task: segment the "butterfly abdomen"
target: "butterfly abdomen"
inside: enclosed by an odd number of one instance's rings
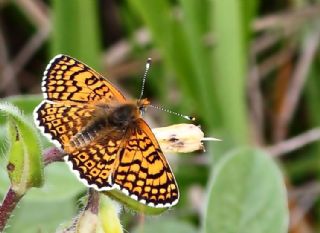
[[[99,118],[91,121],[91,123],[89,123],[87,127],[86,127],[81,131],[75,135],[71,138],[70,143],[73,147],[77,147],[78,148],[86,145],[96,139],[101,132],[107,125],[107,119],[105,118]]]
[[[100,105],[96,107],[95,113],[91,120],[83,130],[79,132],[71,138],[70,143],[71,146],[77,148],[85,146],[89,144],[89,143],[106,134],[115,139],[123,138],[123,135],[130,124],[138,117],[137,113],[138,109],[134,104],[122,104],[110,109],[110,106],[104,106]]]

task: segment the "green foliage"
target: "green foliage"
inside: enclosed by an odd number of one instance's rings
[[[9,233],[21,232],[26,233],[32,233],[40,231],[43,232],[53,232],[60,224],[70,220],[74,217],[77,209],[78,197],[81,193],[85,192],[85,188],[71,173],[66,164],[62,163],[55,163],[57,164],[52,164],[45,169],[45,182],[42,188],[30,189],[21,201],[18,209],[17,207],[13,213],[14,217],[10,219],[9,223],[10,227],[5,232]],[[4,169],[0,169],[0,198],[4,197],[6,191],[9,185],[9,181]]]
[[[100,35],[98,23],[97,6],[97,1],[87,0],[71,0],[67,1],[61,0],[52,0],[53,8],[53,28],[51,56],[61,53],[69,55],[89,64],[94,68],[99,70],[101,64],[97,61],[101,51],[100,39]]]
[[[133,230],[133,233],[162,233],[166,232],[183,233],[193,233],[197,232],[197,231],[194,226],[187,222],[182,221],[174,218],[164,217],[165,218],[153,219],[154,220],[148,219],[148,221],[144,225]]]
[[[106,191],[105,194],[118,201],[131,209],[132,209],[140,213],[143,213],[149,215],[158,215],[167,210],[169,209],[166,207],[162,208],[156,207],[158,208],[148,206],[137,201],[124,194],[120,191],[116,190],[109,190],[111,191]]]
[[[261,151],[253,149],[243,149],[232,152],[224,157],[216,167],[211,182],[208,194],[209,199],[207,205],[206,216],[204,222],[205,232],[212,233],[234,233],[238,232],[255,233],[286,233],[288,229],[288,217],[287,200],[284,182],[281,173],[279,169],[270,156]]]
[[[208,63],[208,58],[210,49],[199,45],[203,42],[204,33],[203,22],[206,16],[200,17],[196,17],[201,14],[202,7],[197,7],[191,2],[181,1],[183,7],[184,7],[186,15],[182,14],[182,19],[175,15],[169,0],[158,0],[150,2],[139,0],[128,0],[133,10],[138,12],[151,32],[152,37],[164,59],[165,64],[175,72],[179,85],[183,93],[183,100],[180,105],[189,106],[197,105],[197,110],[204,119],[208,126],[212,128],[215,121],[218,125],[219,119],[219,108],[216,103],[216,98],[215,93],[212,89],[213,86],[210,71]],[[192,25],[187,23],[193,21]],[[195,13],[191,9],[197,10]]]
[[[229,135],[238,143],[247,143],[249,139],[248,136],[248,122],[246,104],[246,95],[247,59],[248,55],[246,49],[249,41],[245,40],[247,36],[247,29],[252,21],[245,22],[249,25],[244,25],[244,13],[241,9],[246,9],[245,2],[233,0],[228,0],[226,1],[213,1],[212,8],[212,28],[215,41],[215,47],[213,54],[212,66],[214,69],[214,77],[217,88],[216,89],[220,105],[225,128]]]
[[[42,153],[37,132],[33,126],[31,126],[17,108],[12,105],[0,103],[0,110],[7,115],[8,123],[8,137],[9,141],[8,152],[8,163],[7,168],[13,189],[19,194],[22,195],[31,187],[40,187],[43,183],[43,174]]]
[[[46,232],[54,232],[61,224],[67,220],[71,220],[75,213],[76,209],[74,203],[75,199],[67,199],[59,201],[41,202],[41,198],[34,202],[23,201],[19,204],[19,208],[16,208],[13,214],[13,216],[8,223],[9,226],[5,233],[14,233],[21,232],[25,233]]]
[[[169,0],[159,0],[148,3],[142,0],[129,0],[130,5],[141,17],[150,30],[154,41],[162,54],[165,63],[175,72],[182,91],[184,100],[182,104],[197,106],[196,110],[204,121],[206,126],[216,131],[223,128],[224,133],[232,141],[238,144],[249,143],[248,120],[246,102],[246,88],[247,66],[247,51],[251,34],[249,30],[255,13],[257,2],[253,0],[244,2],[230,0],[226,1],[200,1],[193,1],[179,0],[179,11],[174,10]]]
[[[27,118],[30,118],[35,107],[39,104],[42,99],[42,96],[40,95],[25,95],[21,96],[13,96],[1,99],[1,102],[5,103],[9,103],[15,105],[18,109],[24,113]],[[0,115],[0,125],[3,125],[5,122],[6,121],[5,117],[2,116],[4,115]]]
[[[320,84],[319,77],[320,71],[319,66],[320,60],[318,56],[311,68],[308,80],[306,84],[306,89],[305,96],[306,96],[309,113],[308,117],[310,118],[311,125],[318,127],[320,126],[320,114],[319,110],[320,88]],[[311,167],[310,166],[305,170],[310,170],[312,166],[313,168],[319,178],[320,173],[319,164],[318,162],[320,158],[320,142],[316,143],[312,149],[312,153],[310,153],[310,157],[315,157],[314,160],[313,164],[309,164],[311,165]]]

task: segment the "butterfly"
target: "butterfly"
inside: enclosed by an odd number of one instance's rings
[[[178,203],[179,195],[178,187],[171,169],[153,133],[147,123],[142,119],[141,114],[150,103],[147,99],[129,100],[112,84],[106,79],[87,65],[67,55],[57,55],[50,61],[45,70],[42,83],[42,89],[44,100],[34,109],[34,121],[43,134],[54,144],[66,153],[64,159],[75,174],[86,186],[91,187],[99,191],[118,189],[135,200],[152,207],[170,207]]]

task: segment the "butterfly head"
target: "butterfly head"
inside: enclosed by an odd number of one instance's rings
[[[139,111],[141,115],[144,115],[145,112],[147,107],[150,105],[150,101],[148,99],[144,98],[145,99],[141,99],[137,100],[137,104]]]

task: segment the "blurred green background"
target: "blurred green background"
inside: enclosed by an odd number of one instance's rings
[[[41,101],[40,86],[42,75],[46,65],[55,54],[62,53],[70,55],[84,62],[97,70],[123,91],[127,97],[137,98],[140,92],[141,80],[147,58],[151,57],[153,62],[146,85],[145,96],[155,104],[185,114],[195,116],[206,135],[220,138],[223,142],[205,142],[206,152],[168,156],[180,189],[181,197],[177,206],[156,217],[148,217],[125,208],[119,216],[124,228],[129,232],[155,232],[270,233],[299,233],[320,232],[320,127],[320,55],[319,51],[320,29],[320,2],[316,0],[271,0],[267,1],[209,0],[98,0],[0,0],[0,101],[12,103],[20,108],[32,123],[31,114],[35,106]],[[63,164],[57,163],[45,168],[45,184],[43,188],[30,190],[16,209],[6,232],[55,232],[59,225],[70,220],[80,209],[78,201],[85,193],[86,189]],[[6,140],[5,120],[0,118],[0,197],[4,197],[9,185],[6,170]],[[150,108],[147,113],[155,127],[185,122],[184,119]],[[44,147],[50,146],[44,142]]]

